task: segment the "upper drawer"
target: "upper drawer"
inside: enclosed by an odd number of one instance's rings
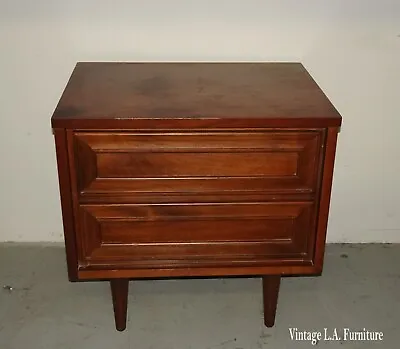
[[[256,192],[283,193],[312,193],[315,189],[322,142],[322,131],[311,130],[306,131],[210,132],[178,133],[84,132],[75,132],[73,139],[75,168],[80,195],[88,200],[92,197],[129,195],[133,197],[148,194],[161,193],[174,195],[185,194],[235,194]]]

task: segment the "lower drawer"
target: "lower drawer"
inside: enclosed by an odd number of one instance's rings
[[[202,204],[124,205],[81,205],[79,209],[79,245],[80,265],[84,266],[140,268],[155,268],[199,266],[214,266],[238,264],[267,264],[282,260],[303,261],[311,258],[309,254],[313,246],[314,234],[313,203],[303,202],[301,203],[246,203]]]

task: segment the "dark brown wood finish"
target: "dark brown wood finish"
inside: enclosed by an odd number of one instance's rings
[[[280,287],[281,276],[277,275],[272,276],[266,276],[262,277],[263,289],[263,295],[264,317],[264,323],[266,327],[273,327],[275,323],[275,318],[278,300],[279,291]]]
[[[75,165],[78,170],[76,174],[81,198],[88,202],[94,197],[100,200],[113,194],[115,203],[121,194],[131,195],[133,200],[150,193],[171,194],[182,196],[192,193],[201,196],[208,194],[221,195],[241,194],[258,192],[282,194],[297,193],[313,193],[317,187],[316,176],[321,161],[320,152],[322,141],[322,130],[303,131],[299,130],[237,131],[189,132],[136,133],[120,132],[108,133],[78,132],[74,134]]]
[[[58,173],[60,197],[64,232],[64,236],[69,280],[72,282],[78,281],[78,260],[76,246],[76,241],[77,237],[74,222],[75,224],[73,209],[71,184],[69,172],[68,146],[65,129],[54,129],[53,131],[54,135],[57,160]]]
[[[288,258],[284,261],[288,264],[282,268],[280,261],[270,262],[269,266],[237,266],[233,263],[227,267],[193,267],[187,268],[171,267],[167,267],[140,269],[106,269],[110,266],[107,262],[102,270],[98,267],[94,268],[86,268],[78,270],[78,276],[80,280],[92,280],[105,279],[126,278],[131,279],[135,278],[140,279],[166,278],[173,277],[179,278],[184,277],[213,277],[236,276],[247,276],[278,275],[286,276],[295,275],[314,275],[318,274],[312,262],[291,260]]]
[[[105,262],[114,268],[152,268],[160,266],[167,267],[211,267],[235,265],[260,265],[267,266],[279,260],[282,267],[288,263],[307,261],[311,263],[313,256],[307,254],[311,219],[313,208],[312,203],[300,202],[298,203],[251,203],[241,204],[233,203],[193,205],[85,205],[81,207],[80,218],[84,235],[79,245],[82,250],[81,270],[98,265],[105,269]]]
[[[342,118],[301,64],[289,63],[78,63],[52,118],[55,136],[69,277],[71,281],[99,279],[110,279],[117,329],[124,330],[126,323],[128,280],[132,278],[215,276],[262,276],[263,282],[265,325],[273,327],[281,275],[316,275],[322,271],[337,134]]]
[[[337,137],[339,130],[336,126],[328,129],[325,145],[325,157],[322,169],[321,190],[319,202],[318,219],[314,262],[318,273],[322,273],[326,239],[327,228],[332,185],[335,156],[336,151]]]
[[[126,327],[127,313],[128,302],[129,280],[127,279],[111,279],[110,282],[112,297],[114,312],[116,329],[119,331],[123,331]]]
[[[176,128],[179,122],[179,129],[185,128],[258,127],[318,127],[339,126],[341,118],[336,110],[303,66],[298,63],[109,63],[82,62],[77,64],[53,116],[53,127],[93,128],[154,129],[160,128],[167,129]]]

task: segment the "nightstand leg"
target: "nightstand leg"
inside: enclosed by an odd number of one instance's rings
[[[110,281],[112,296],[114,311],[116,329],[119,331],[123,331],[126,327],[127,311],[128,301],[128,297],[129,279],[112,279]]]
[[[279,294],[281,275],[274,275],[272,276],[265,276],[262,278],[263,284],[263,292],[264,314],[264,323],[266,327],[273,327],[275,322],[275,317],[278,299],[278,294]]]

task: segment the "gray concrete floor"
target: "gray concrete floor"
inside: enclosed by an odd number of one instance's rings
[[[320,341],[317,348],[399,348],[400,331],[400,245],[328,245],[324,272],[321,277],[305,278],[285,278],[282,282],[275,327],[271,329],[264,328],[262,321],[261,279],[211,279],[144,281],[131,281],[130,286],[129,319],[126,332],[119,333],[114,328],[112,306],[108,282],[71,283],[67,281],[63,247],[59,245],[40,245],[0,244],[0,349],[102,348],[170,349],[192,349],[312,348],[310,341],[293,341],[290,336],[289,328],[297,328],[301,331],[322,331],[326,327],[330,333],[336,328],[340,336],[343,329],[381,331],[385,334],[382,342],[345,341]],[[11,290],[2,286],[12,286]]]

